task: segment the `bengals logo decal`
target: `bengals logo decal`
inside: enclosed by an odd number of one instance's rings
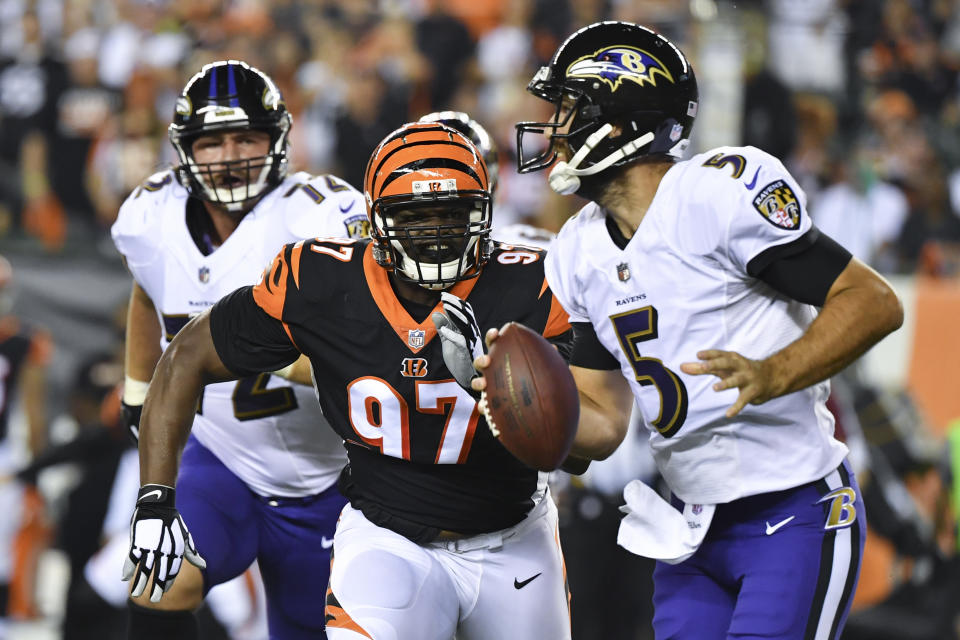
[[[423,358],[404,358],[402,361],[401,372],[404,377],[421,378],[427,375],[428,369],[427,364],[427,360]]]

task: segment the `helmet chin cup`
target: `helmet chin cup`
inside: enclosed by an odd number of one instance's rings
[[[561,195],[570,195],[574,193],[579,189],[581,182],[578,176],[571,172],[569,165],[563,161],[559,161],[550,172],[548,178],[550,188],[555,192]]]
[[[608,135],[613,129],[612,125],[607,123],[588,137],[584,144],[576,153],[569,163],[561,161],[557,163],[550,173],[548,179],[551,189],[561,195],[568,195],[576,192],[579,188],[581,183],[579,176],[593,175],[607,169],[623,158],[633,153],[654,140],[655,136],[652,132],[648,132],[637,138],[628,142],[615,151],[591,166],[584,169],[577,168],[590,153],[596,145]]]

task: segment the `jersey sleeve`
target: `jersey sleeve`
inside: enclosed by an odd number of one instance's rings
[[[344,181],[332,175],[314,176],[299,172],[294,183],[286,188],[283,198],[288,199],[287,229],[293,238],[318,238],[322,237],[343,238],[361,238],[369,236],[369,225],[363,195]]]
[[[294,340],[290,324],[296,320],[288,309],[296,304],[296,298],[300,295],[299,282],[299,266],[304,240],[283,247],[263,274],[257,285],[240,288],[222,299],[212,307],[210,319],[214,344],[224,365],[233,372],[241,376],[283,368],[298,359],[300,351]]]
[[[549,289],[558,302],[568,315],[568,322],[572,323],[581,322],[589,322],[587,310],[579,301],[579,292],[575,266],[577,257],[576,241],[577,237],[576,222],[580,216],[578,215],[567,221],[555,240],[551,244],[545,260],[544,268]]]
[[[247,286],[238,289],[224,297],[211,308],[210,315],[211,333],[216,350],[223,364],[232,372],[241,377],[283,368],[296,360],[300,354],[293,342],[284,323],[268,314],[254,299],[254,287]]]
[[[116,220],[111,228],[111,236],[117,249],[132,270],[139,266],[151,263],[159,252],[160,225],[162,220],[163,206],[167,199],[166,189],[174,183],[172,171],[164,171],[151,176],[133,191],[121,206]]]
[[[717,179],[713,182],[730,195],[710,194],[715,216],[720,222],[718,244],[720,250],[739,272],[748,274],[748,266],[755,257],[772,248],[797,241],[811,229],[811,222],[807,209],[807,196],[779,160],[759,150],[750,147],[739,149],[744,160],[743,175],[740,179]],[[711,165],[701,170],[715,172]]]
[[[268,268],[264,270],[259,282],[252,287],[252,297],[257,306],[269,316],[283,323],[288,323],[290,319],[289,309],[291,300],[300,295],[300,262],[305,241],[300,241],[296,243],[285,245],[275,257]]]

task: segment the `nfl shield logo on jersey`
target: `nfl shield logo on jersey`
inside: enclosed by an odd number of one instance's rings
[[[408,335],[408,344],[411,348],[416,349],[423,347],[425,340],[425,331],[420,329],[410,329]]]
[[[210,277],[210,269],[206,266],[204,266],[199,269],[198,274],[198,278],[200,282],[205,284],[209,281]]]
[[[625,282],[629,280],[631,276],[629,266],[627,263],[621,263],[617,265],[617,271],[618,277],[620,281]]]

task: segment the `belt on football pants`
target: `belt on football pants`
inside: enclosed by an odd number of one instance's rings
[[[488,533],[476,534],[466,534],[445,530],[441,530],[437,537],[427,545],[431,546],[442,547],[452,552],[464,552],[481,549],[497,549],[502,547],[503,541],[517,535],[523,531],[545,513],[548,507],[548,502],[552,500],[548,491],[540,501],[527,515],[522,521],[508,528]]]

